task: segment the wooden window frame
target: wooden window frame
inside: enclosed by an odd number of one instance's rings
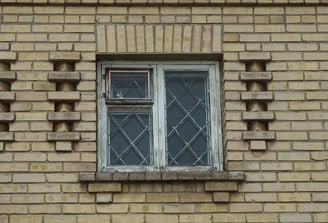
[[[219,63],[212,61],[183,61],[179,62],[167,61],[146,61],[112,61],[108,62],[102,61],[97,64],[97,116],[98,126],[97,138],[98,172],[128,172],[151,171],[206,171],[210,170],[223,171],[223,157],[222,134],[220,99],[220,82]],[[208,80],[210,112],[210,138],[212,163],[208,166],[166,166],[166,141],[165,100],[165,71],[178,71],[208,71]],[[123,105],[129,107],[134,105],[143,106],[150,108],[152,116],[152,142],[151,149],[153,153],[153,166],[109,166],[107,160],[108,150],[107,146],[108,142],[107,135],[107,112],[110,107],[116,108]],[[149,79],[149,99],[133,100],[126,100],[123,104],[117,99],[113,100],[108,98],[108,73],[110,69],[119,70],[150,70]]]

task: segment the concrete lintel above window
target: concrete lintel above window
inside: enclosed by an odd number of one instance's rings
[[[119,60],[128,61],[221,61],[223,57],[223,54],[219,53],[204,53],[201,54],[197,53],[187,53],[189,54],[180,53],[176,54],[150,53],[137,54],[133,53],[122,53],[124,54],[116,53],[112,54],[97,54],[97,60],[100,61],[121,61]]]

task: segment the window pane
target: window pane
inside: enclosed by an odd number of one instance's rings
[[[150,165],[150,134],[151,130],[150,119],[150,113],[140,112],[109,112],[109,130],[110,165]]]
[[[166,102],[167,142],[168,166],[193,165],[210,165],[210,155],[209,122],[208,118],[209,108],[207,86],[207,82],[208,72],[177,71],[173,72],[165,72],[166,96]]]
[[[110,72],[110,77],[111,83],[110,87],[111,91],[111,98],[118,98],[116,99],[125,98],[148,98],[148,72]]]

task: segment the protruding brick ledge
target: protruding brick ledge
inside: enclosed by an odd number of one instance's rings
[[[53,101],[76,101],[80,100],[80,92],[76,91],[69,91],[65,92],[48,92],[48,100]]]
[[[271,92],[263,91],[265,92],[255,91],[253,92],[242,92],[241,96],[241,100],[246,101],[269,101],[273,100],[273,93]]]
[[[81,119],[81,115],[80,112],[49,112],[48,115],[48,120],[53,121],[77,121]]]
[[[246,140],[275,140],[275,132],[273,131],[244,131],[243,134],[243,139]]]
[[[15,120],[15,115],[14,113],[6,112],[1,112],[0,115],[0,121],[3,122],[11,122]]]
[[[272,73],[270,72],[241,72],[240,76],[240,80],[245,81],[270,81],[272,78]]]
[[[81,80],[80,72],[70,71],[52,71],[54,72],[49,72],[48,76],[48,80],[51,81],[58,82],[62,82],[66,81],[71,82],[77,82]]]
[[[0,45],[0,51],[9,51],[10,49],[10,44],[5,42],[1,42]]]
[[[7,91],[2,91],[0,95],[0,101],[14,101],[15,99],[15,94],[16,93]]]
[[[167,182],[190,181],[200,181],[204,182],[205,193],[212,193],[212,200],[216,203],[230,202],[230,193],[238,191],[238,182],[245,180],[245,175],[241,172],[221,172],[215,171],[193,172],[175,172],[169,171],[171,172],[105,172],[89,173],[91,172],[80,173],[79,178],[80,182],[87,183],[88,193],[96,193],[96,203],[107,203],[112,202],[112,193],[117,193],[122,192],[122,183],[155,182]]]
[[[99,5],[110,6],[164,6],[198,6],[220,6],[224,5],[239,6],[252,6],[262,4],[268,6],[280,6],[286,2],[287,5],[287,0],[284,1],[280,0],[270,0],[272,1],[264,0],[251,1],[239,0],[203,0],[205,1],[197,0],[174,0],[176,1],[168,0],[142,0],[144,1],[137,0],[125,1],[103,0],[72,0],[50,1],[31,0],[29,1],[6,0],[3,4],[9,4],[26,5],[28,1],[31,5],[33,3],[40,5],[74,5],[95,6]],[[309,6],[318,5],[326,5],[325,0],[309,1],[311,0],[295,1],[292,0],[288,2],[289,5],[311,5]]]
[[[2,51],[1,53],[0,51],[0,61],[15,61],[17,58],[17,53],[15,52]]]
[[[50,61],[79,61],[81,58],[81,53],[79,52],[73,52],[67,51],[69,52],[63,51],[59,51],[61,52],[50,52]]]
[[[79,178],[81,182],[128,182],[128,181],[132,182],[159,181],[244,181],[245,177],[244,173],[240,172],[221,172],[217,171],[197,172],[175,172],[172,171],[168,172],[102,172],[92,173],[88,172],[84,173],[80,173]]]
[[[91,192],[121,192],[122,190],[122,188],[121,183],[92,183],[88,184],[88,191]]]
[[[0,81],[11,82],[15,81],[16,79],[16,72],[12,71],[0,71]]]
[[[76,132],[51,132],[47,134],[47,137],[48,141],[79,141],[80,139],[80,133]]]
[[[243,52],[239,53],[239,60],[242,61],[269,61],[271,60],[271,56],[269,52]]]
[[[14,133],[12,132],[0,132],[0,142],[3,141],[14,141]]]
[[[249,121],[252,120],[265,120],[265,121],[269,120],[273,120],[274,118],[274,113],[270,111],[266,111],[262,112],[243,112],[242,115],[242,119],[245,120]]]

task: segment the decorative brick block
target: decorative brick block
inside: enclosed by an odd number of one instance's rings
[[[69,81],[70,82],[77,82],[81,80],[80,72],[65,72],[56,71],[52,72],[49,72],[48,76],[48,80],[50,81],[59,82]]]
[[[112,173],[108,172],[97,172],[95,176],[96,180],[99,181],[112,181],[113,179]]]
[[[128,174],[128,177],[129,181],[144,181],[145,179],[145,173],[143,172],[132,172]]]
[[[51,121],[76,121],[80,120],[81,117],[80,112],[49,112],[48,115],[48,120]]]
[[[250,141],[250,150],[261,150],[259,151],[263,150],[262,151],[267,149],[266,141],[262,140],[252,140],[254,141]]]
[[[0,152],[4,151],[5,144],[3,143],[5,142],[0,142]]]
[[[53,61],[77,61],[81,59],[81,53],[79,52],[71,52],[61,51],[59,52],[50,52],[50,60]]]
[[[209,181],[205,183],[205,191],[236,191],[238,190],[237,186],[237,182],[221,182]]]
[[[229,192],[213,192],[213,201],[216,203],[220,203],[229,202],[230,200],[230,196]]]
[[[15,94],[16,93],[7,91],[2,91],[0,94],[0,101],[14,101],[15,99]]]
[[[97,193],[96,196],[96,203],[108,203],[112,202],[113,198],[112,193]]]
[[[246,140],[274,140],[275,138],[275,132],[273,131],[244,131],[243,134],[243,139]]]
[[[1,42],[3,43],[0,43],[0,51],[6,51],[10,50],[10,44],[5,42]]]
[[[194,172],[194,179],[197,180],[208,180],[212,179],[212,172],[204,171],[200,171],[202,172]]]
[[[64,152],[69,152],[73,150],[73,147],[72,142],[56,142],[55,146],[55,150],[57,151]]]
[[[177,172],[163,172],[162,175],[162,179],[165,180],[177,180],[178,178]]]
[[[162,179],[161,174],[159,174],[155,172],[146,172],[145,175],[145,180],[148,181],[160,181]]]
[[[274,113],[270,111],[265,111],[263,112],[243,112],[242,115],[242,119],[245,120],[273,120],[274,118]]]
[[[95,173],[84,172],[86,173],[81,173],[79,174],[79,178],[80,182],[84,182],[95,181],[96,177],[95,179]]]
[[[128,180],[129,174],[127,172],[123,172],[119,173],[120,172],[114,172],[113,174],[112,172],[112,177],[113,181],[126,181]]]
[[[270,72],[241,72],[240,76],[240,80],[245,81],[270,81],[272,78],[272,73]]]
[[[13,61],[17,60],[17,53],[15,52],[8,52],[0,51],[0,61]]]
[[[11,82],[16,80],[16,72],[12,71],[0,71],[0,81],[2,81]]]
[[[211,180],[216,180],[227,181],[231,180],[232,181],[241,181],[245,180],[245,174],[243,172],[233,171],[225,172],[227,171],[213,171],[211,174]]]
[[[178,180],[194,180],[194,173],[192,172],[177,172],[178,178]]]
[[[121,183],[91,183],[89,184],[88,185],[88,192],[121,192],[122,188],[122,187]]]
[[[14,141],[14,133],[12,132],[0,132],[0,141]]]
[[[4,112],[0,112],[0,122],[11,122],[15,120],[15,115],[14,113]]]
[[[55,101],[75,101],[80,100],[80,92],[68,91],[70,92],[48,92],[48,100]]]
[[[269,52],[243,52],[239,53],[239,59],[242,61],[266,61],[271,60],[271,57]]]
[[[48,133],[47,137],[48,141],[76,141],[80,140],[80,133],[74,132],[51,132],[53,133]]]
[[[262,91],[264,92],[257,91],[253,91],[255,92],[242,92],[241,95],[241,100],[246,101],[269,101],[273,100],[273,93],[271,92]]]

